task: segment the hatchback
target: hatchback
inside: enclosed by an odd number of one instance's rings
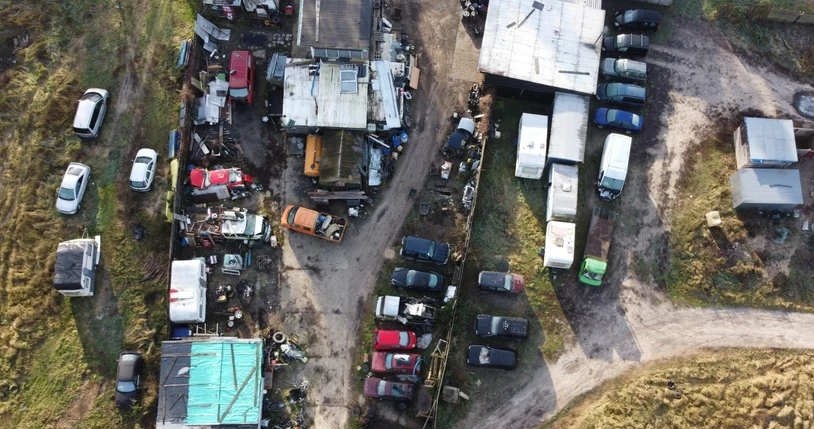
[[[142,357],[139,353],[130,351],[121,352],[118,360],[117,379],[115,401],[117,406],[121,408],[129,408],[137,401],[141,387],[140,379],[143,366],[143,361]]]
[[[141,148],[137,153],[132,166],[128,183],[130,188],[135,191],[146,192],[150,190],[152,186],[156,168],[158,154],[155,150],[147,148]]]
[[[402,246],[399,254],[404,258],[414,260],[429,262],[439,265],[446,265],[448,261],[450,253],[450,248],[449,244],[443,242],[439,242],[415,236],[405,236],[402,240]]]
[[[487,290],[505,293],[519,294],[523,292],[525,286],[524,277],[518,274],[492,271],[481,271],[478,276],[478,287],[483,290]]]
[[[72,162],[68,166],[56,195],[56,210],[60,213],[70,215],[77,213],[80,207],[81,202],[89,182],[91,172],[90,167],[84,164],[76,162]]]
[[[106,89],[90,88],[83,94],[78,103],[77,108],[73,122],[73,129],[77,136],[88,139],[97,138],[106,112],[109,93]]]
[[[417,336],[415,332],[411,331],[389,330],[381,329],[374,332],[374,346],[375,350],[410,350],[416,347],[417,340]]]
[[[466,364],[470,366],[499,368],[508,370],[516,368],[517,364],[517,359],[516,352],[510,349],[500,348],[483,345],[470,345],[467,349]]]
[[[607,36],[603,39],[602,50],[607,53],[615,54],[623,56],[636,57],[642,57],[647,54],[649,47],[649,39],[646,35],[636,34],[621,34],[614,36]]]
[[[619,105],[634,107],[643,107],[646,97],[646,89],[639,85],[624,83],[614,83],[599,84],[596,93],[597,99],[601,101]]]
[[[594,114],[594,122],[597,127],[602,128],[606,127],[628,133],[637,133],[641,131],[643,125],[641,116],[637,114],[623,110],[618,109],[601,107],[597,109]]]

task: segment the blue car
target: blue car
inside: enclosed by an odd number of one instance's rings
[[[637,114],[623,110],[618,109],[601,107],[596,110],[594,114],[594,122],[598,128],[609,128],[627,133],[637,133],[641,131],[643,124],[641,116]]]

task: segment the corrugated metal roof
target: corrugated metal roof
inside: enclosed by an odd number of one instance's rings
[[[600,46],[605,14],[604,10],[559,0],[504,0],[490,4],[485,24],[478,67],[483,72],[586,94],[595,94],[601,50]]]
[[[743,168],[730,175],[730,183],[732,190],[733,204],[735,208],[765,208],[790,209],[803,204],[803,197],[801,189],[800,173],[798,169]]]
[[[341,71],[352,69],[357,72],[359,67],[367,68],[366,64],[319,63],[318,72],[313,69],[314,65],[308,60],[290,58],[285,70],[282,123],[286,126],[298,126],[361,129],[365,129],[367,124],[369,74],[366,69],[363,76],[357,76],[357,92],[342,93]]]
[[[569,93],[555,92],[551,125],[551,132],[548,155],[548,162],[554,162],[558,161],[578,163],[583,163],[589,117],[589,107],[590,101],[589,97]]]
[[[787,119],[776,119],[749,117],[745,117],[744,121],[746,132],[747,142],[749,146],[749,158],[752,160],[758,160],[796,162],[798,161],[792,121]]]
[[[332,48],[364,49],[369,48],[372,23],[372,0],[311,0],[299,2],[298,12],[294,50],[294,55],[305,55],[307,49],[313,46]]]

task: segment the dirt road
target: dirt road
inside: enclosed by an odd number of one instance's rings
[[[674,306],[652,285],[640,283],[631,273],[618,272],[597,295],[587,292],[574,302],[562,303],[573,314],[579,314],[579,322],[575,324],[577,340],[555,363],[536,370],[524,385],[505,388],[506,402],[498,405],[474,403],[470,413],[457,427],[491,427],[524,428],[534,427],[561,409],[578,395],[644,362],[667,357],[685,355],[706,347],[753,347],[814,348],[814,335],[811,331],[814,315],[741,309],[685,309]],[[647,146],[646,169],[632,170],[625,196],[627,219],[639,219],[629,230],[637,233],[618,238],[614,245],[621,266],[629,265],[634,255],[655,261],[653,242],[662,242],[669,225],[665,217],[670,208],[684,153],[696,137],[714,128],[713,119],[723,113],[758,110],[768,115],[782,115],[799,119],[791,104],[794,92],[811,89],[769,69],[751,64],[735,54],[722,35],[704,21],[676,22],[668,45],[653,46],[647,60],[657,81],[650,81],[651,96],[657,93],[664,102],[644,114],[653,125],[658,120],[660,128],[653,141],[638,141]]]
[[[444,31],[457,26],[457,2],[420,2],[403,2],[402,25],[419,48],[419,65],[422,69],[422,80],[419,91],[413,98],[415,104],[414,125],[406,153],[399,158],[395,173],[384,192],[377,196],[370,214],[363,220],[354,219],[344,241],[338,246],[309,237],[288,233],[283,250],[282,284],[279,305],[285,317],[283,324],[289,332],[307,334],[309,361],[303,368],[302,375],[310,382],[309,407],[313,415],[313,428],[340,428],[346,426],[353,404],[358,401],[349,394],[353,385],[354,345],[357,341],[359,320],[372,314],[373,309],[363,305],[373,288],[383,259],[394,257],[391,248],[400,240],[399,230],[414,201],[409,196],[411,189],[421,189],[430,167],[440,148],[440,134],[446,132],[447,120],[454,107],[461,108],[471,82],[449,79],[452,57],[443,54],[444,47],[455,46],[455,31]],[[304,201],[305,196],[300,187],[301,158],[289,159],[282,199],[286,203]],[[409,33],[420,27],[421,33]]]

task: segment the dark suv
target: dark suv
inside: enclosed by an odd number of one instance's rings
[[[619,34],[615,36],[606,36],[603,40],[602,51],[606,53],[630,57],[642,57],[647,54],[649,47],[649,39],[646,35],[638,34]]]
[[[527,319],[517,317],[497,316],[482,314],[478,314],[475,319],[474,330],[476,336],[485,337],[495,337],[526,338],[528,335],[528,327],[529,323]]]
[[[517,364],[517,360],[516,351],[509,349],[499,348],[483,345],[470,345],[467,349],[466,364],[470,366],[499,368],[509,370],[516,368]]]
[[[644,105],[646,97],[646,89],[639,85],[624,83],[608,83],[598,85],[596,93],[596,97],[601,101],[621,105],[635,107],[640,107]]]
[[[613,26],[619,29],[645,31],[653,31],[657,30],[663,15],[657,11],[646,9],[631,9],[629,10],[617,11],[614,15]]]
[[[138,399],[141,387],[140,380],[143,364],[143,359],[139,353],[130,351],[121,352],[118,360],[117,377],[115,400],[117,406],[121,408],[128,408],[134,404]]]
[[[405,236],[402,240],[402,245],[400,254],[403,258],[408,259],[429,262],[439,265],[446,265],[448,261],[450,253],[450,248],[449,244],[443,242],[439,242],[415,236]]]

